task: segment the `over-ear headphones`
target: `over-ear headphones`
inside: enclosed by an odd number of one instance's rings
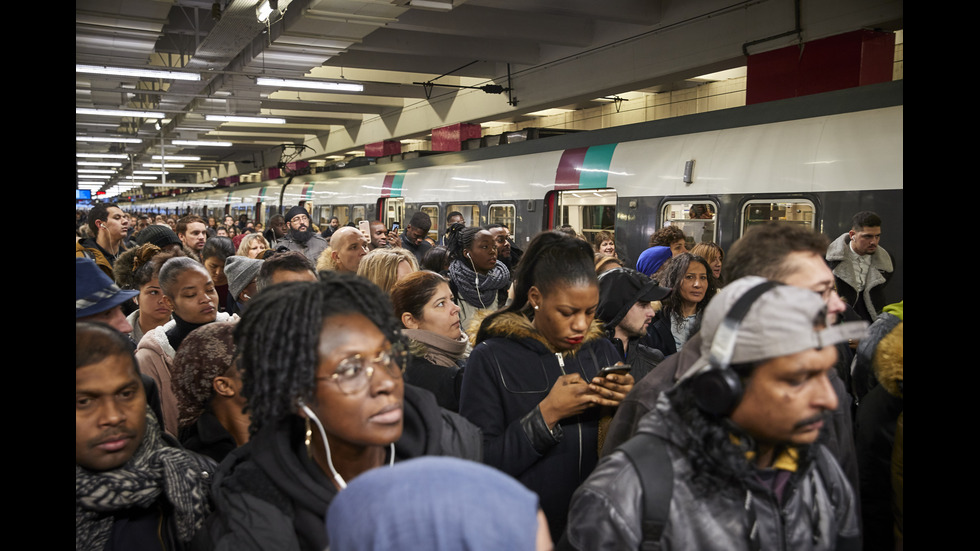
[[[748,313],[753,303],[763,294],[781,284],[774,281],[766,281],[750,289],[738,299],[728,312],[716,331],[710,349],[709,366],[699,373],[693,376],[690,382],[695,402],[698,408],[709,414],[720,417],[729,416],[737,406],[742,398],[743,388],[740,377],[731,367],[739,326]]]

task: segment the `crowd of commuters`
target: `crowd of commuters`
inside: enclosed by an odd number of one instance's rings
[[[266,227],[245,217],[131,217],[114,205],[98,205],[76,219],[76,549],[85,549],[616,549],[900,549],[902,545],[903,303],[883,305],[882,291],[895,267],[880,243],[882,220],[870,211],[855,214],[851,229],[834,240],[797,225],[775,222],[754,226],[726,252],[712,242],[693,243],[677,225],[658,229],[633,263],[609,231],[593,232],[588,240],[569,227],[535,234],[521,250],[506,225],[468,226],[461,213],[451,212],[440,244],[429,237],[432,219],[416,212],[401,232],[377,220],[344,226],[334,217],[317,228],[304,204],[270,218]]]

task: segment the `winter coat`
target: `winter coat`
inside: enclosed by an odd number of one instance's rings
[[[654,434],[664,441],[674,478],[668,516],[659,541],[662,550],[689,549],[703,551],[725,551],[754,549],[827,550],[861,549],[856,499],[846,478],[831,453],[819,443],[800,449],[800,457],[778,503],[769,487],[750,474],[733,492],[714,491],[706,495],[695,490],[691,482],[694,468],[687,454],[694,445],[686,431],[676,430],[685,423],[663,396],[655,410],[641,421],[638,431]],[[618,450],[604,458],[589,478],[576,493],[569,512],[568,531],[561,547],[590,551],[639,549],[643,534],[642,519],[643,487],[633,464],[623,451]],[[750,536],[753,518],[757,529],[755,543]]]
[[[872,322],[885,304],[884,287],[891,277],[894,269],[890,255],[880,245],[871,256],[871,263],[867,276],[863,292],[859,292],[855,268],[849,260],[852,253],[848,250],[850,241],[849,234],[844,233],[830,244],[827,251],[826,258],[835,277],[837,292],[844,301],[852,306],[857,314],[863,319]]]
[[[460,395],[460,413],[483,430],[484,462],[513,476],[538,494],[553,535],[560,535],[564,527],[568,504],[575,489],[589,474],[597,463],[599,421],[602,410],[591,408],[581,414],[560,420],[553,431],[549,430],[538,407],[559,377],[565,374],[579,373],[587,382],[595,377],[600,368],[617,363],[621,359],[614,347],[604,336],[600,323],[594,322],[579,348],[563,354],[555,351],[523,314],[505,313],[487,322],[490,337],[475,346],[467,362]]]
[[[213,484],[215,511],[195,540],[197,549],[248,550],[300,550],[321,551],[329,545],[324,523],[328,508],[337,493],[334,484],[310,458],[304,445],[304,421],[296,415],[262,427],[245,445],[232,451],[221,464]],[[404,427],[402,436],[395,444],[396,461],[427,455],[444,455],[479,461],[482,454],[479,430],[459,416],[438,407],[431,393],[406,385],[404,397]]]
[[[289,251],[294,251],[303,253],[310,262],[312,266],[317,266],[317,260],[328,247],[328,241],[318,235],[313,235],[310,240],[303,244],[295,241],[288,232],[286,235],[278,240],[276,246],[278,250],[283,248]]]
[[[76,241],[76,258],[91,258],[101,270],[107,274],[109,278],[114,280],[113,265],[115,257],[107,254],[96,242],[95,239],[89,238]]]

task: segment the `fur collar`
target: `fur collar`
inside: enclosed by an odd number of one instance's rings
[[[828,247],[826,258],[831,263],[835,262],[838,264],[832,268],[833,275],[854,289],[858,289],[858,278],[855,266],[849,259],[854,255],[849,249],[849,233],[844,233]],[[876,252],[871,255],[871,263],[867,276],[864,290],[858,300],[863,300],[868,311],[873,313],[877,311],[870,294],[873,288],[885,284],[887,280],[882,272],[893,272],[893,266],[890,256],[880,245]]]
[[[583,340],[582,344],[570,350],[562,351],[556,350],[543,335],[541,335],[533,325],[531,320],[523,314],[512,312],[507,312],[493,319],[487,329],[487,334],[492,337],[508,338],[517,340],[522,339],[532,339],[540,343],[552,353],[561,353],[565,355],[574,355],[586,343],[605,338],[605,336],[600,320],[594,319]]]
[[[850,239],[848,233],[844,233],[829,245],[826,255],[827,261],[839,261],[844,262],[847,258],[847,250],[849,247]],[[879,246],[875,253],[871,255],[871,268],[886,272],[892,272],[894,268],[890,256],[883,247]]]

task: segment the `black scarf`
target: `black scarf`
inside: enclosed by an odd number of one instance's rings
[[[95,472],[76,465],[76,549],[103,549],[110,535],[116,513],[131,508],[147,508],[164,498],[172,506],[178,540],[190,541],[209,513],[210,477],[201,476],[202,463],[183,449],[169,445],[165,439],[154,415],[147,410],[146,432],[142,442],[132,458],[120,468],[102,472]]]
[[[477,274],[472,268],[462,261],[454,260],[450,265],[448,272],[450,278],[456,286],[460,298],[477,308],[496,308],[498,291],[509,288],[510,282],[510,273],[506,266],[498,259],[495,265],[487,274],[479,274],[479,289],[476,284]]]

